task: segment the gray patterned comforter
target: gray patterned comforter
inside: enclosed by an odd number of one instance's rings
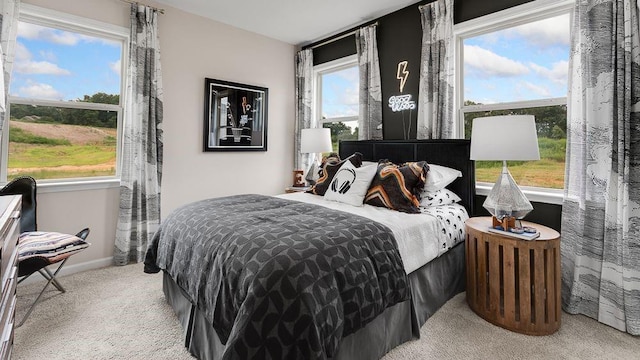
[[[311,204],[260,195],[240,195],[195,202],[174,211],[164,222],[154,237],[146,255],[144,272],[166,271],[199,307],[213,325],[221,341],[226,345],[224,359],[270,358],[279,359],[322,359],[334,356],[341,339],[364,326],[387,308],[410,298],[409,283],[392,233],[388,228],[365,218]]]

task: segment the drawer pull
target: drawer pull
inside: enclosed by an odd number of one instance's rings
[[[11,219],[19,219],[20,217],[20,211],[18,210],[12,212]]]

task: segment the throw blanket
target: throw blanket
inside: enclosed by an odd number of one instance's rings
[[[341,339],[363,327],[388,307],[411,298],[409,284],[392,232],[386,227],[365,218],[311,204],[260,195],[241,195],[195,202],[174,211],[164,222],[154,237],[146,255],[145,272],[166,271],[206,315],[226,348],[223,358],[228,359],[269,358],[324,359],[335,355]]]

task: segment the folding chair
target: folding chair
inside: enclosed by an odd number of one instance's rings
[[[32,177],[24,176],[15,179],[4,186],[0,191],[0,195],[22,195],[22,203],[20,225],[21,233],[18,243],[18,285],[38,271],[47,281],[44,287],[17,326],[18,328],[24,323],[35,307],[50,284],[54,285],[62,293],[67,292],[56,277],[70,256],[87,248],[90,244],[85,241],[90,231],[87,227],[74,235],[52,232],[45,232],[37,231],[36,210],[36,182]],[[47,267],[54,264],[59,264],[56,270],[52,272]]]

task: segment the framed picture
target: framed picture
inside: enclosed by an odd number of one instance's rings
[[[267,151],[267,119],[268,89],[263,87],[205,78],[205,105],[204,128],[204,151]]]

